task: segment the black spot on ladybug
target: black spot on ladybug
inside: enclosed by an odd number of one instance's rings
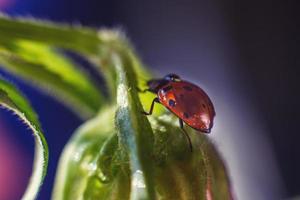
[[[184,98],[184,95],[182,94],[178,95],[181,97],[179,98]]]
[[[192,91],[193,89],[189,86],[183,86],[184,89],[188,91]]]
[[[176,102],[174,100],[170,99],[168,103],[169,103],[169,106],[174,107],[175,107]]]
[[[206,106],[205,103],[204,105],[203,103],[202,106],[205,110]]]
[[[189,116],[185,111],[183,114],[185,118],[189,118]]]
[[[172,89],[173,87],[169,85],[170,86],[168,86],[164,88],[163,89],[164,92],[166,92]]]

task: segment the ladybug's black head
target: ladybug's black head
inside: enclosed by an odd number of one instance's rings
[[[164,80],[176,82],[181,80],[181,79],[178,75],[174,74],[169,74],[165,76],[164,75]]]
[[[148,91],[155,93],[157,93],[159,89],[161,89],[164,85],[168,84],[169,81],[168,81],[164,79],[154,79],[150,80],[147,82],[148,88],[149,86]]]
[[[170,82],[176,82],[181,81],[180,77],[178,75],[174,74],[169,74],[163,77],[165,78],[162,79],[153,79],[148,81],[147,84],[149,88],[148,87],[148,91],[155,93],[157,93],[159,90]]]

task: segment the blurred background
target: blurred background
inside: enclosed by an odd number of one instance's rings
[[[297,73],[296,42],[296,7],[292,1],[254,0],[250,1],[228,0],[168,0],[136,1],[132,0],[122,1],[112,0],[108,1],[94,0],[0,0],[0,11],[15,16],[25,16],[96,27],[120,27],[126,32],[144,61],[158,77],[170,72],[180,74],[183,78],[197,83],[206,90],[216,107],[217,116],[211,136],[222,153],[228,167],[233,184],[234,195],[240,200],[280,199],[290,199],[300,195],[300,156],[299,141],[300,137],[298,127],[300,122],[299,111],[300,96],[299,91],[299,73]],[[8,111],[0,110],[0,200],[15,200],[20,199],[30,175],[33,156],[33,141],[27,128]],[[39,198],[44,200],[50,198],[58,159],[64,145],[81,122],[73,113],[48,96],[1,70],[0,74],[13,82],[25,93],[38,113],[49,144],[50,152],[49,172]]]

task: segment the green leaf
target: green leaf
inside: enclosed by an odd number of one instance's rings
[[[152,149],[151,144],[144,141],[151,141],[151,128],[149,123],[143,114],[143,124],[137,123],[138,118],[132,120],[131,116],[138,114],[137,117],[141,114],[142,106],[136,106],[139,99],[134,85],[130,86],[128,84],[134,83],[134,74],[131,68],[130,59],[126,59],[126,73],[120,58],[115,54],[111,54],[112,58],[112,63],[116,68],[116,74],[119,74],[118,93],[122,93],[123,99],[118,99],[118,105],[116,115],[116,131],[113,127],[114,122],[112,116],[114,115],[111,111],[116,109],[104,110],[99,116],[91,120],[80,128],[67,146],[64,152],[59,166],[59,170],[56,181],[56,185],[52,198],[57,200],[62,199],[117,199],[129,197],[132,199],[154,199],[155,195],[154,187],[151,176],[152,167],[149,161],[151,153],[149,151]],[[81,166],[94,166],[95,171],[93,173],[89,168]],[[126,90],[129,86],[136,91],[129,93]],[[137,188],[145,183],[148,187]],[[129,107],[124,107],[125,102],[130,103]],[[132,74],[125,78],[124,74]],[[145,145],[149,145],[148,149],[144,149]],[[137,140],[139,144],[136,145]]]
[[[71,26],[63,24],[56,24],[46,21],[15,18],[0,16],[0,62],[10,71],[30,80],[40,79],[38,82],[50,89],[55,96],[65,100],[64,102],[69,105],[75,110],[89,106],[102,103],[102,98],[97,97],[100,92],[94,92],[95,89],[90,86],[88,90],[81,87],[79,89],[75,86],[70,90],[71,83],[65,81],[65,77],[70,77],[74,72],[70,74],[62,73],[51,69],[55,64],[56,68],[72,68],[69,61],[61,55],[53,51],[53,47],[68,49],[80,53],[93,63],[98,70],[105,78],[111,96],[110,101],[115,101],[116,93],[116,73],[111,58],[111,52],[121,48],[126,48],[132,61],[132,66],[138,75],[140,89],[145,87],[145,81],[150,77],[140,61],[135,55],[132,47],[125,37],[120,31],[103,29],[97,30],[85,27],[77,26]],[[147,106],[151,103],[147,99],[150,94],[141,95],[143,104]],[[77,106],[74,108],[74,103],[80,105],[80,100],[86,102],[90,100],[89,105]],[[87,77],[83,73],[81,79],[91,85]],[[84,112],[78,111],[78,112],[88,116],[90,108]],[[61,60],[67,60],[62,64]],[[79,96],[86,99],[78,99]],[[31,74],[38,74],[32,77]],[[62,98],[67,95],[69,98]],[[64,95],[60,95],[62,90]],[[54,62],[46,62],[52,60]],[[43,78],[45,75],[47,79]],[[79,92],[73,90],[80,90]],[[56,57],[56,59],[51,58]]]
[[[39,87],[47,91],[59,100],[63,102],[78,114],[84,118],[94,115],[103,103],[103,98],[100,93],[101,93],[93,84],[87,74],[75,67],[74,63],[58,52],[51,48],[41,43],[25,41],[26,40],[16,40],[4,45],[0,49],[0,62],[2,68],[27,80]]]
[[[35,19],[27,19],[7,17],[2,15],[0,18],[0,44],[5,43],[8,41],[21,40],[25,40],[44,43],[51,46],[61,47],[63,48],[75,50],[81,53],[86,54],[94,54],[98,52],[98,46],[104,42],[98,37],[98,34],[96,30],[89,28],[83,28],[79,26],[76,27],[64,24],[55,24],[48,21],[44,21]]]
[[[85,123],[78,129],[66,147],[60,161],[52,199],[57,200],[110,199],[232,199],[229,179],[224,163],[209,137],[186,127],[187,131],[192,139],[194,152],[190,152],[186,139],[178,125],[177,119],[163,112],[163,107],[158,105],[155,110],[154,116],[148,117],[141,114],[143,106],[148,109],[155,95],[151,94],[138,94],[137,87],[143,88],[145,81],[151,77],[144,67],[129,42],[120,32],[112,30],[100,30],[62,25],[56,25],[46,22],[15,19],[0,16],[0,58],[9,70],[26,78],[36,80],[41,73],[40,82],[42,87],[44,79],[48,83],[44,87],[51,85],[54,93],[67,95],[66,101],[77,110],[84,109],[86,113],[96,111],[101,103],[102,99],[87,76],[76,71],[71,62],[58,52],[58,48],[68,49],[80,53],[93,63],[105,78],[110,94],[110,107],[102,108],[98,115]],[[52,63],[70,67],[59,68]],[[96,95],[91,97],[87,95]]]
[[[117,103],[116,122],[116,126],[120,142],[128,153],[130,162],[131,176],[131,199],[155,199],[155,194],[153,174],[154,168],[153,164],[151,161],[151,152],[153,148],[153,133],[150,125],[146,117],[141,112],[143,109],[138,96],[136,86],[137,88],[137,82],[131,60],[126,51],[120,53],[122,56],[115,54],[112,55],[112,59],[115,64],[117,75],[118,73],[117,86]]]
[[[94,92],[95,88],[92,88],[89,79],[84,74],[77,72],[76,78],[80,73],[82,81],[86,80],[89,85],[88,91],[82,86],[78,88],[74,83],[66,82],[66,77],[71,77],[75,72],[71,74],[65,74],[52,69],[55,64],[57,66],[53,68],[64,67],[70,69],[70,62],[56,52],[53,52],[53,47],[67,49],[79,53],[87,59],[94,63],[99,72],[103,74],[111,95],[110,101],[115,99],[115,79],[116,75],[112,65],[110,67],[110,51],[115,48],[124,45],[125,40],[120,31],[103,29],[99,30],[78,26],[72,26],[60,24],[54,24],[48,21],[43,21],[31,19],[11,18],[0,15],[0,59],[10,71],[30,80],[40,79],[39,82],[51,89],[52,92],[62,99],[74,108],[74,104],[78,104],[89,103],[82,106],[76,106],[75,110],[84,115],[88,115],[90,108],[82,112],[77,109],[84,108],[89,106],[94,108],[96,104],[102,104],[102,97],[98,94],[101,92]],[[56,58],[51,62],[47,62],[51,58]],[[62,64],[62,60],[65,60],[62,67],[57,64]],[[37,74],[36,76],[30,77],[33,74]],[[43,51],[38,51],[40,47]],[[69,98],[65,99],[66,94]],[[45,75],[47,79],[43,78]],[[43,74],[43,76],[38,75]]]
[[[111,118],[115,107],[103,111],[95,118],[82,126],[76,134],[75,138],[70,141],[65,150],[59,167],[53,199],[58,200],[95,199],[202,199],[209,197],[216,199],[231,199],[230,183],[222,160],[208,137],[186,127],[193,141],[194,151],[191,153],[185,137],[178,125],[176,118],[166,114],[149,117],[150,121],[141,113],[143,109],[139,98],[146,94],[138,95],[137,89],[138,81],[136,73],[143,74],[140,62],[136,59],[135,55],[128,46],[123,47],[113,47],[106,55],[108,67],[113,67],[115,76],[116,99],[117,97],[115,119]],[[151,102],[153,98],[147,98],[147,103]],[[111,124],[115,123],[115,127]]]
[[[132,146],[127,146],[127,142],[122,142],[116,135],[120,133],[113,125],[114,121],[113,117],[115,110],[113,107],[101,111],[98,116],[84,124],[76,131],[75,135],[67,145],[61,158],[54,191],[52,198],[54,200],[102,199],[140,199],[149,193],[138,189],[140,197],[135,196],[135,192],[136,186],[144,187],[143,175],[148,172],[142,170],[135,174],[132,173],[133,168],[131,158],[128,157],[128,152]],[[227,176],[227,172],[221,159],[207,136],[201,135],[195,131],[188,129],[190,135],[193,140],[194,152],[191,154],[187,141],[180,128],[174,125],[174,117],[165,114],[159,117],[151,117],[150,120],[154,133],[153,144],[147,164],[152,164],[151,178],[153,182],[151,183],[155,194],[154,199],[205,199],[209,193],[213,199],[222,200],[231,199],[230,183]],[[134,180],[134,175],[139,178]],[[124,133],[118,137],[123,137]]]
[[[187,127],[186,128],[192,140],[194,149],[192,153],[189,150],[189,145],[184,135],[178,125],[173,124],[177,121],[176,117],[165,114],[159,117],[151,117],[150,120],[155,136],[154,154],[155,162],[155,181],[157,196],[161,199],[222,199],[220,200],[232,199],[230,184],[228,173],[220,156],[213,144],[207,136]],[[208,198],[209,196],[213,198]]]
[[[115,110],[114,106],[109,108],[104,108],[97,116],[83,124],[82,126],[78,128],[68,144],[65,148],[61,157],[55,182],[55,185],[52,197],[53,200],[65,200],[88,199],[127,199],[130,190],[128,170],[129,171],[128,161],[126,157],[120,155],[122,154],[122,150],[118,146],[118,138],[113,123]]]
[[[39,122],[37,117],[35,113],[25,98],[21,95],[19,91],[15,89],[12,85],[5,81],[0,79],[0,105],[12,111],[19,117],[23,120],[26,125],[32,130],[35,141],[35,153],[33,171],[31,176],[30,181],[25,193],[22,198],[24,200],[31,200],[36,199],[38,193],[42,183],[46,174],[48,163],[48,148],[47,143],[41,130]]]
[[[201,143],[202,148],[201,149],[202,153],[205,157],[205,164],[207,171],[207,180],[206,193],[210,193],[209,194],[212,198],[210,199],[229,199],[229,200],[233,199],[233,197],[231,185],[226,167],[225,168],[225,163],[222,158],[220,154],[215,147],[212,141],[211,141],[207,138],[205,138]]]

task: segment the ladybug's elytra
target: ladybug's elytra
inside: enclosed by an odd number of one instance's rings
[[[178,75],[174,74],[170,74],[161,79],[153,79],[148,81],[147,84],[149,88],[143,91],[148,91],[157,94],[157,96],[152,102],[149,112],[142,112],[147,115],[151,115],[152,113],[155,102],[160,103],[177,116],[179,119],[180,126],[188,140],[192,152],[192,146],[190,138],[186,132],[183,127],[183,121],[189,126],[201,132],[210,133],[213,125],[213,120],[215,116],[215,111],[212,103],[210,99],[206,93],[202,89],[196,85],[186,81],[182,80]]]

